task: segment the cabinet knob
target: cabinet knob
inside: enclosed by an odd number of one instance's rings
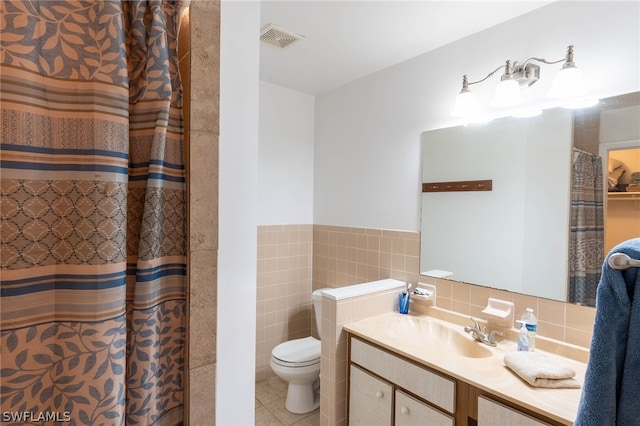
[[[377,391],[375,395],[378,398],[382,398],[383,396],[384,395],[382,391]]]
[[[401,406],[400,412],[404,415],[408,414],[409,413],[409,409],[408,408],[403,406],[402,408]]]

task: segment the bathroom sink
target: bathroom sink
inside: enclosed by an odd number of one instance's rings
[[[489,349],[478,342],[469,338],[461,332],[439,322],[426,319],[403,315],[391,319],[385,323],[385,331],[390,337],[394,337],[409,341],[424,347],[435,352],[445,352],[449,354],[472,358],[484,358],[489,357],[493,354]]]

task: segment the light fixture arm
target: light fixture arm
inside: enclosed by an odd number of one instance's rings
[[[482,82],[493,76],[496,72],[505,67],[506,71],[504,72],[508,72],[510,67],[510,61],[506,61],[505,65],[502,65],[497,68],[488,74],[483,78],[479,80],[471,82],[468,82],[468,78],[466,74],[463,77],[463,87],[467,87],[471,85],[477,84]]]
[[[504,68],[505,71],[501,79],[514,78],[522,85],[530,86],[539,79],[539,66],[532,63],[533,61],[545,64],[555,64],[565,61],[563,68],[576,67],[573,61],[574,51],[573,45],[569,45],[565,57],[554,61],[550,61],[543,58],[533,57],[527,59],[520,65],[516,60],[511,65],[511,61],[507,60],[504,65],[498,67],[480,80],[469,82],[466,73],[463,77],[463,86],[462,91],[469,91],[469,86],[483,82],[494,75],[498,71]]]
[[[546,64],[556,64],[561,62],[566,61],[566,57],[555,61],[549,61],[543,58],[539,58],[533,57],[528,59],[523,63],[522,67],[524,67],[530,63],[531,61],[535,61]]]
[[[491,105],[498,108],[506,108],[524,103],[523,91],[540,79],[540,64],[557,64],[563,62],[562,69],[557,72],[547,96],[551,98],[567,99],[582,96],[586,93],[582,76],[581,70],[577,68],[574,62],[574,45],[569,45],[563,58],[556,60],[549,60],[537,57],[530,57],[522,63],[508,60],[479,80],[469,81],[468,76],[463,74],[462,88],[457,97],[452,115],[457,116],[462,116],[477,108],[474,94],[470,91],[470,86],[484,82],[499,71],[505,69],[497,86]]]
[[[573,62],[574,50],[573,52],[574,46],[569,44],[565,57],[558,60],[553,61],[549,61],[543,58],[539,58],[535,57],[529,58],[522,64],[524,68],[531,61],[535,61],[546,64],[556,64],[565,61],[563,68],[568,67],[575,67],[575,63]]]

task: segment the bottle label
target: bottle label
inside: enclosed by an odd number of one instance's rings
[[[537,324],[532,324],[526,323],[526,327],[529,332],[532,333],[536,333],[537,331]]]

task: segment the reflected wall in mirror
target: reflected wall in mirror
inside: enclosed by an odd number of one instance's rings
[[[427,192],[422,194],[421,254],[420,273],[439,275],[444,271],[451,272],[453,280],[563,301],[570,301],[568,285],[569,266],[576,256],[569,256],[572,172],[575,148],[593,153],[596,160],[619,143],[640,146],[640,137],[637,120],[640,103],[637,93],[602,100],[598,106],[576,112],[561,108],[545,110],[538,118],[502,118],[489,123],[448,128],[424,132],[422,136],[422,160],[423,182],[492,180],[492,191],[446,192]],[[593,294],[573,301],[593,306]],[[600,191],[602,204],[606,191],[606,177]],[[597,237],[599,246],[605,245],[602,234]],[[600,254],[595,263],[601,266],[604,254]]]

